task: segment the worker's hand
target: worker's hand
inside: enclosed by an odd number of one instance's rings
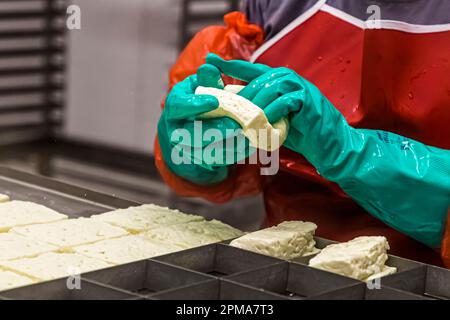
[[[243,61],[225,61],[214,55],[208,55],[206,61],[227,75],[248,82],[248,86],[239,93],[252,101],[263,109],[271,122],[288,115],[290,126],[288,137],[284,146],[305,156],[322,176],[339,184],[342,189],[370,213],[392,227],[432,247],[439,247],[450,202],[450,151],[429,146],[417,141],[387,131],[352,128],[342,115],[322,93],[312,84],[287,68],[273,68],[260,64],[254,64]]]
[[[247,82],[249,84],[238,93],[252,102],[264,110],[269,122],[274,123],[284,117],[288,116],[290,113],[299,111],[305,98],[306,88],[310,84],[294,71],[288,68],[272,68],[263,64],[256,64],[240,60],[225,60],[214,54],[209,54],[206,59],[207,64],[216,67],[225,74],[231,77]]]
[[[238,123],[227,117],[204,120],[197,120],[199,115],[217,108],[219,104],[218,100],[213,96],[207,95],[195,95],[195,91],[198,85],[224,89],[220,71],[212,65],[204,65],[199,68],[197,73],[176,84],[166,98],[164,109],[158,125],[158,138],[164,160],[173,173],[195,183],[206,185],[217,183],[226,179],[228,172],[228,166],[246,158],[251,152],[248,141],[242,134]],[[203,134],[212,128],[215,137],[217,133],[223,139],[211,141]],[[226,142],[232,139],[232,144]]]

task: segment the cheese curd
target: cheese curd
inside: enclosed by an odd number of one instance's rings
[[[316,256],[310,260],[309,265],[316,268],[339,274],[356,279],[366,281],[396,272],[396,268],[384,266],[388,258],[387,253],[389,246],[387,239],[381,236],[363,236],[344,243],[333,244],[326,247]]]
[[[204,220],[204,218],[200,216],[183,213],[177,210],[173,210],[166,207],[163,207],[152,204],[146,204],[140,206],[132,207],[125,209],[120,209],[97,215],[90,217],[94,220],[105,222],[124,228],[132,233],[138,233],[146,230],[163,226],[166,226]]]
[[[69,253],[46,253],[33,258],[25,258],[7,261],[0,261],[0,266],[1,268],[16,272],[29,277],[37,281],[42,281],[55,279],[83,273],[90,271],[106,268],[111,266],[111,264],[101,260],[77,254]]]
[[[175,245],[184,248],[190,248],[231,239],[244,235],[243,232],[226,224],[216,220],[209,221],[193,222],[186,224],[152,229],[142,234],[147,238],[154,239]]]
[[[6,232],[12,228],[18,226],[52,222],[66,219],[68,217],[42,205],[30,202],[14,200],[9,202],[0,203],[0,232]]]
[[[18,235],[13,233],[0,233],[0,260],[9,260],[26,257],[30,257],[38,255],[44,253],[57,250],[59,247],[55,246]]]
[[[162,255],[181,250],[183,248],[170,244],[148,239],[138,235],[132,235],[124,237],[100,241],[93,244],[76,247],[73,248],[76,253],[108,262],[112,264],[123,264],[135,261],[142,260],[157,256]]]
[[[78,245],[90,243],[110,238],[123,236],[129,234],[126,230],[103,222],[85,218],[79,218],[77,219],[71,219],[52,223],[32,225],[21,227],[16,227],[10,230],[11,232],[16,233],[31,239],[44,242],[55,245],[63,249]]]
[[[315,247],[314,233],[317,227],[314,223],[298,221],[286,221],[274,227],[269,228],[250,233],[232,241],[229,245],[236,247],[266,255],[288,260],[302,256],[312,254],[318,251]]]

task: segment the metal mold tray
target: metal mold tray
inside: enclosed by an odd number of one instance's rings
[[[314,296],[308,298],[308,300],[431,300],[427,298],[422,296],[396,289],[387,287],[373,288],[369,289],[364,283],[361,283],[350,286]]]
[[[60,279],[49,281],[1,292],[0,299],[5,300],[88,300],[134,300],[140,298],[138,296],[120,289],[114,288],[81,278],[79,288],[70,289],[68,282],[72,283],[73,279],[69,278]]]
[[[432,300],[423,296],[400,290],[393,288],[386,287],[382,287],[378,289],[370,289],[366,288],[365,296],[365,300]]]
[[[396,274],[398,274],[411,270],[423,267],[425,265],[424,264],[411,260],[399,257],[398,256],[388,255],[388,260],[386,261],[386,265],[397,268],[397,270]],[[312,255],[310,256],[302,257],[294,259],[292,262],[304,265],[309,265],[309,261],[316,255]]]
[[[82,278],[123,290],[125,290],[133,294],[143,295],[149,295],[153,293],[176,288],[181,287],[214,279],[213,277],[196,272],[174,266],[162,262],[147,260],[130,263],[87,273],[82,275]]]
[[[226,276],[264,266],[271,265],[281,262],[281,260],[233,247],[223,244],[212,244],[166,255],[154,258],[154,260],[160,261],[192,270],[215,276]]]
[[[390,275],[380,280],[383,287],[389,287],[412,293],[413,294],[433,299],[444,300],[450,300],[450,270],[444,269],[428,265],[423,265],[422,267],[414,269],[401,273]]]
[[[290,299],[302,299],[309,298],[347,287],[358,285],[354,289],[364,290],[363,283],[352,279],[309,267],[304,265],[286,262],[281,262],[277,264],[260,268],[230,276],[223,278],[234,283],[245,285],[260,289],[284,296]]]
[[[288,300],[288,297],[278,294],[269,292],[264,290],[222,279],[216,279],[184,287],[155,294],[150,296],[152,299],[165,300],[243,300]]]

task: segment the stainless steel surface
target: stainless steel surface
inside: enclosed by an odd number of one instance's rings
[[[155,260],[161,261],[186,268],[192,270],[216,276],[223,276],[230,275],[249,270],[263,266],[272,265],[281,262],[281,260],[232,247],[224,244],[213,244],[211,245],[195,248],[155,258]]]
[[[146,260],[113,267],[84,274],[83,278],[105,284],[131,292],[135,294],[144,295],[150,295],[153,293],[185,286],[214,279],[213,277],[156,261]]]
[[[270,292],[286,296],[290,299],[302,299],[315,296],[357,284],[361,283],[355,280],[299,264],[284,262],[274,265],[268,266],[226,277],[224,278],[237,283],[245,284],[259,289],[263,289]]]
[[[445,300],[450,300],[450,272],[449,270],[427,265],[424,265],[419,268],[414,269],[401,273],[392,275],[382,279],[382,285],[385,286],[394,288],[432,299]]]
[[[71,289],[67,284],[73,280],[65,278],[56,280],[45,282],[30,286],[23,287],[1,292],[0,299],[29,300],[123,300],[137,298],[139,297],[125,291],[82,279],[80,279],[80,286],[76,289]]]
[[[102,213],[117,208],[125,208],[133,205],[137,205],[137,203],[83,188],[78,187],[51,179],[22,172],[7,168],[0,167],[0,192],[8,195],[13,199],[30,201],[41,204],[72,217],[89,216],[92,214]]]

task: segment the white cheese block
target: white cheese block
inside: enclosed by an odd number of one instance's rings
[[[344,243],[333,244],[326,247],[316,256],[310,260],[310,266],[364,281],[380,275],[385,275],[396,271],[395,268],[386,268],[385,263],[388,259],[387,252],[389,245],[387,239],[381,236],[363,236]]]
[[[113,264],[123,264],[135,261],[142,260],[157,256],[162,255],[181,250],[182,248],[170,244],[148,239],[139,235],[131,235],[129,236],[101,241],[93,244],[76,247],[73,248],[76,253],[90,257],[103,260]]]
[[[282,119],[272,125],[268,120],[263,110],[245,98],[234,93],[237,91],[235,87],[225,90],[209,87],[198,86],[195,92],[197,94],[205,94],[215,96],[219,102],[219,107],[200,116],[205,119],[221,117],[225,116],[231,118],[240,124],[244,134],[248,139],[250,143],[253,147],[269,151],[273,151],[279,149],[287,137],[289,124],[286,118]]]
[[[126,230],[103,222],[85,218],[79,218],[77,219],[72,219],[46,224],[41,224],[18,227],[11,229],[11,232],[19,234],[29,238],[55,245],[63,249],[70,247],[94,242],[110,238],[123,236],[129,234]]]
[[[149,230],[142,234],[147,238],[159,240],[165,243],[169,243],[186,249],[194,247],[223,241],[238,237],[243,235],[243,232],[226,224],[216,220],[211,221],[191,222],[191,223],[158,228]]]
[[[288,260],[314,253],[318,251],[315,247],[314,233],[317,227],[314,223],[299,221],[286,221],[276,226],[247,234],[232,241],[229,245],[236,247],[266,255]]]
[[[173,210],[168,208],[159,206],[152,204],[146,204],[141,206],[126,208],[128,209],[120,209],[91,217],[92,219],[109,223],[126,229],[132,233],[138,233],[153,228],[172,225],[204,220],[204,218],[200,216],[183,213],[177,210]]]
[[[6,232],[13,227],[18,226],[51,222],[67,219],[67,216],[59,213],[42,205],[30,202],[13,200],[8,202],[0,203],[0,232]]]
[[[0,203],[6,202],[10,201],[10,197],[9,196],[4,194],[0,194]]]
[[[33,284],[36,282],[32,279],[28,277],[9,271],[0,270],[0,291],[3,291],[19,287]]]
[[[26,258],[0,262],[0,267],[28,276],[38,281],[42,281],[66,277],[72,275],[76,275],[90,271],[106,268],[112,266],[104,261],[98,259],[92,258],[77,254],[71,253],[46,253],[33,258]]]
[[[28,238],[22,236],[17,234],[11,233],[0,233],[0,260],[8,260],[27,257],[32,257],[44,253],[57,250],[58,247]]]

